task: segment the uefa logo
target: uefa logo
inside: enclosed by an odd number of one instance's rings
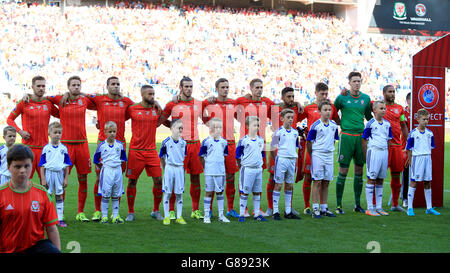
[[[415,11],[417,15],[417,16],[421,17],[425,16],[426,12],[426,8],[424,4],[420,4],[420,3],[415,6]]]
[[[439,100],[439,93],[437,88],[432,84],[426,83],[428,84],[421,85],[423,86],[419,89],[418,96],[418,100],[422,107],[426,109],[430,109],[434,108],[437,104]]]

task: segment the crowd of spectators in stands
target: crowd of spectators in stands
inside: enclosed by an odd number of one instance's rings
[[[83,80],[82,91],[88,93],[105,93],[105,80],[112,75],[120,77],[122,91],[132,99],[138,101],[140,97],[139,87],[144,84],[154,84],[157,91],[156,99],[163,105],[177,92],[180,79],[187,75],[194,80],[194,96],[202,100],[214,93],[214,83],[220,76],[230,80],[230,97],[235,98],[249,92],[248,84],[252,78],[261,78],[264,82],[264,95],[272,99],[279,99],[282,87],[294,86],[299,102],[308,103],[314,98],[314,84],[322,80],[330,86],[330,98],[334,99],[348,83],[346,77],[351,70],[361,71],[363,78],[363,91],[374,99],[381,98],[382,87],[388,83],[397,86],[398,103],[405,105],[405,97],[411,88],[411,56],[433,41],[412,36],[406,37],[359,33],[354,31],[346,21],[326,13],[317,14],[294,11],[281,12],[199,6],[185,6],[181,9],[176,7],[137,2],[117,2],[114,7],[66,7],[63,12],[56,6],[0,4],[0,81],[3,86],[4,99],[10,103],[2,103],[0,109],[4,118],[24,92],[30,92],[31,78],[38,74],[47,78],[47,95],[53,95],[67,91],[66,80],[73,75],[79,75]]]

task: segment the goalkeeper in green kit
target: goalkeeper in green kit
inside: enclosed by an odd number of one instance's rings
[[[337,203],[336,214],[344,214],[342,207],[342,200],[346,178],[352,158],[354,161],[354,190],[355,206],[354,211],[364,213],[366,211],[360,207],[360,201],[363,185],[363,169],[365,162],[365,158],[362,147],[362,134],[364,130],[364,117],[367,121],[372,118],[371,109],[371,101],[369,95],[360,92],[361,82],[361,74],[358,72],[351,72],[348,76],[350,90],[345,91],[345,95],[342,93],[336,98],[334,104],[337,110],[341,112],[341,134],[339,139],[338,162],[340,166],[336,186],[336,197]]]

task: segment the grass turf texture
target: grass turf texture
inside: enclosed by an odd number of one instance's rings
[[[229,217],[232,223],[225,224],[217,221],[217,204],[214,198],[212,223],[207,225],[202,221],[189,218],[192,206],[189,190],[189,175],[186,176],[183,211],[183,216],[188,225],[177,225],[173,219],[169,227],[150,217],[153,206],[152,180],[143,173],[138,181],[135,208],[136,221],[123,224],[82,223],[75,221],[78,185],[74,168],[70,176],[66,194],[64,213],[68,227],[59,229],[62,251],[69,252],[73,250],[69,242],[75,241],[79,243],[81,253],[198,253],[276,253],[280,252],[299,253],[369,253],[372,248],[366,246],[372,241],[379,242],[381,253],[448,252],[449,238],[444,234],[450,224],[450,210],[447,205],[450,203],[449,184],[444,182],[444,208],[439,208],[440,216],[425,215],[425,208],[415,208],[416,217],[409,217],[402,213],[391,213],[387,204],[391,190],[389,185],[390,177],[385,180],[384,189],[383,208],[391,214],[385,217],[371,217],[352,211],[354,205],[353,188],[353,166],[352,164],[346,183],[343,200],[344,215],[333,218],[314,219],[303,214],[304,206],[302,188],[302,181],[294,185],[293,207],[301,213],[302,220],[292,220],[284,219],[280,222],[270,219],[266,223],[257,222],[248,217],[245,223],[238,223],[237,219]],[[95,171],[88,175],[88,195],[85,208],[86,216],[91,219],[94,209],[93,186],[95,182]],[[260,206],[265,210],[267,206],[266,187],[269,172],[263,171],[263,191]],[[335,196],[335,181],[331,181],[329,189],[329,209],[334,211],[336,203]],[[120,214],[124,219],[128,213],[126,195],[123,195],[120,207]],[[445,163],[450,162],[450,143],[446,142]],[[203,210],[204,178],[201,174],[202,192],[199,209]],[[95,140],[90,140],[90,149],[92,157],[96,148]],[[284,193],[280,199],[280,211],[284,211]],[[236,193],[234,207],[238,212],[239,198]],[[360,203],[366,208],[364,188]],[[248,200],[249,212],[253,207],[251,194]],[[125,192],[128,179],[124,177],[124,186]],[[445,170],[445,177],[449,177],[447,164]],[[335,177],[339,171],[335,162]],[[162,203],[159,210],[163,213]],[[160,141],[157,145],[159,151]]]

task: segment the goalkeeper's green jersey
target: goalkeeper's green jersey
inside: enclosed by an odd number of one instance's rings
[[[372,119],[371,106],[371,101],[369,96],[361,92],[360,91],[359,95],[356,97],[352,95],[349,90],[345,96],[339,95],[335,100],[334,104],[337,110],[341,112],[341,132],[348,134],[355,135],[361,135],[364,130],[364,118],[368,120]]]

